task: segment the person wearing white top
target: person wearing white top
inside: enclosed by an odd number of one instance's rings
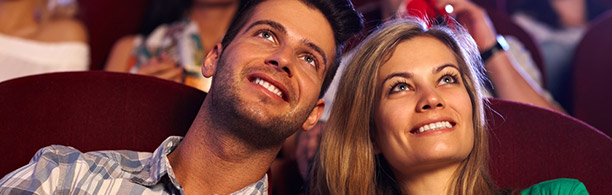
[[[87,34],[83,25],[72,17],[76,11],[76,1],[66,0],[20,0],[16,1],[0,0],[0,81],[6,80],[29,75],[61,71],[79,71],[88,69],[89,61],[89,47],[87,43]]]

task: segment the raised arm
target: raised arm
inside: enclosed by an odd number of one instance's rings
[[[522,69],[518,65],[508,52],[502,50],[493,54],[490,58],[486,60],[485,65],[489,78],[493,85],[496,95],[500,98],[528,103],[543,107],[550,108],[558,111],[565,112],[561,108],[544,97],[545,90],[540,86]],[[497,33],[493,27],[489,17],[484,9],[467,0],[439,0],[436,5],[441,8],[448,4],[452,5],[454,9],[453,14],[456,14],[456,18],[468,31],[475,41],[478,46],[480,53],[494,46],[497,42],[496,37]]]

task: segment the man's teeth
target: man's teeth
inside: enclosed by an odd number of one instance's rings
[[[256,84],[258,84],[269,90],[271,92],[277,95],[282,98],[282,92],[275,86],[266,81],[259,78],[256,78],[254,82]]]
[[[452,128],[452,125],[447,121],[440,121],[442,122],[437,122],[424,125],[425,126],[420,127],[417,133],[421,133],[429,131],[441,129],[448,128]]]

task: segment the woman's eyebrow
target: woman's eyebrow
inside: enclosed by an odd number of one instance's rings
[[[383,81],[382,83],[384,83],[388,80],[394,77],[402,77],[408,79],[412,78],[413,77],[413,73],[405,72],[396,72],[398,73],[393,73],[386,76]]]
[[[440,72],[444,69],[448,67],[451,67],[457,70],[458,71],[460,71],[458,67],[456,65],[452,64],[445,64],[440,66],[436,68],[435,68],[433,72],[435,73],[439,73]]]

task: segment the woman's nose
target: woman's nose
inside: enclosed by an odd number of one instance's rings
[[[423,112],[431,110],[441,109],[445,107],[445,103],[442,97],[434,90],[436,89],[424,89],[422,92],[422,96],[418,103],[417,108],[417,112]]]

